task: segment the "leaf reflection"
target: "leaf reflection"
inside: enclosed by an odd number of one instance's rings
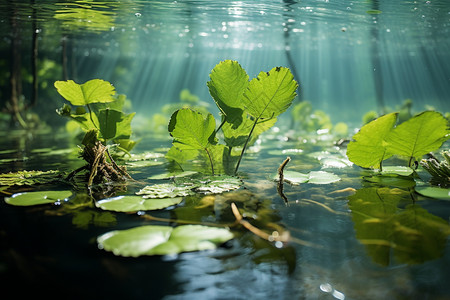
[[[450,233],[450,226],[445,220],[432,214],[412,201],[411,197],[409,192],[401,189],[384,187],[380,188],[372,187],[358,190],[355,194],[348,197],[357,239],[364,244],[369,255],[376,263],[384,266],[391,265],[391,253],[398,263],[417,264],[440,257],[445,247],[447,237]]]

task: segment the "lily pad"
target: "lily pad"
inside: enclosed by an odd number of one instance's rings
[[[413,173],[413,169],[409,167],[403,166],[384,166],[381,172],[381,174],[385,175],[389,175],[391,174],[395,175],[408,176],[412,174]]]
[[[112,231],[99,236],[97,240],[100,249],[113,252],[116,255],[130,257],[128,256],[136,257],[144,255],[171,255],[186,252],[216,249],[217,245],[225,242],[233,238],[233,234],[227,229],[211,227],[199,225],[183,225],[175,228],[168,226],[161,226],[147,225],[124,230]]]
[[[240,188],[242,184],[241,180],[235,177],[229,176],[214,176],[210,177],[205,181],[200,181],[198,187],[194,188],[196,192],[217,194]]]
[[[380,175],[382,176],[367,176],[363,177],[366,181],[384,186],[390,186],[402,188],[408,188],[413,187],[417,184],[416,183],[412,178],[404,176],[384,176]]]
[[[7,204],[18,206],[30,206],[44,204],[54,203],[59,201],[63,201],[67,199],[72,195],[72,191],[63,190],[65,191],[45,191],[31,192],[17,193],[11,196],[4,199]]]
[[[145,187],[135,194],[142,195],[143,198],[169,198],[187,196],[193,194],[192,190],[195,186],[180,185],[173,183],[167,183],[163,184],[159,184],[151,185]]]
[[[332,173],[324,171],[313,171],[307,174],[302,173],[294,171],[284,171],[284,181],[289,183],[295,185],[302,183],[323,184],[328,184],[339,181],[340,177]],[[278,175],[274,175],[274,180],[278,180]]]
[[[429,187],[416,187],[415,190],[418,193],[424,196],[441,200],[450,200],[450,188]]]
[[[8,186],[17,185],[25,185],[44,184],[52,182],[57,180],[60,178],[61,172],[56,170],[44,171],[27,171],[22,171],[0,174],[0,185]]]
[[[185,171],[183,172],[167,172],[160,174],[150,176],[148,179],[167,179],[174,178],[187,177],[198,173],[194,171]]]
[[[140,196],[128,195],[123,196],[119,196],[111,198],[103,199],[97,202],[96,206],[104,210],[108,210],[120,212],[130,212],[148,210],[156,210],[166,208],[178,204],[182,201],[182,197],[169,198],[155,199],[146,199]]]

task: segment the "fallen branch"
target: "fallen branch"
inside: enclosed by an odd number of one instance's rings
[[[287,164],[291,159],[290,157],[287,157],[279,167],[278,170],[278,180],[277,191],[281,198],[284,200],[285,204],[288,204],[288,200],[283,191],[284,185],[283,187],[284,181],[284,169]]]
[[[290,239],[290,235],[289,231],[285,231],[280,234],[278,231],[273,231],[271,235],[254,226],[248,222],[249,221],[244,220],[237,207],[235,203],[231,203],[231,208],[234,215],[236,219],[236,221],[246,228],[248,230],[258,236],[268,241],[273,242],[281,242],[286,243],[291,240]]]

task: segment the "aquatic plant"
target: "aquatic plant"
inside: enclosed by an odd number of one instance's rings
[[[427,153],[439,149],[443,143],[450,138],[450,131],[448,127],[448,122],[439,112],[429,111],[425,111],[394,127],[397,120],[397,113],[390,113],[374,120],[363,126],[353,137],[347,148],[347,155],[350,161],[361,167],[368,168],[373,168],[382,170],[382,162],[394,155],[409,158],[408,167],[413,167],[417,165],[417,160]]]
[[[130,140],[131,132],[131,122],[135,113],[126,114],[122,111],[125,101],[125,97],[114,97],[115,93],[115,89],[109,82],[98,79],[94,79],[80,85],[71,80],[65,81],[56,81],[54,85],[60,94],[75,107],[74,111],[70,105],[66,104],[56,112],[62,116],[68,117],[77,122],[86,133],[82,142],[83,146],[82,157],[89,164],[75,171],[71,175],[85,169],[89,170],[88,187],[95,183],[99,183],[107,181],[115,181],[130,177],[124,167],[119,167],[113,159],[109,150],[108,142],[111,142],[120,149],[127,152],[133,148],[136,142]]]
[[[236,174],[246,149],[260,134],[274,125],[278,116],[285,111],[291,104],[296,95],[297,84],[288,68],[280,67],[274,68],[268,72],[260,72],[258,76],[250,81],[248,75],[238,62],[226,59],[215,66],[210,75],[210,79],[207,83],[210,93],[221,113],[222,122],[216,130],[216,122],[213,115],[209,113],[205,116],[198,112],[188,109],[180,109],[173,113],[168,126],[170,134],[174,138],[172,147],[167,154],[167,158],[177,162],[180,166],[188,160],[203,157],[203,161],[208,161],[212,174],[225,172],[226,173]],[[217,132],[222,129],[225,145],[218,143]],[[239,156],[233,153],[233,148],[241,148]]]
[[[446,150],[441,152],[443,159],[440,163],[437,158],[433,157],[426,159],[421,159],[420,164],[432,177],[432,183],[446,187],[450,187],[450,151]]]

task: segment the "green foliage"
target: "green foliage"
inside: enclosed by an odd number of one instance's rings
[[[181,166],[186,161],[202,156],[209,162],[211,173],[236,173],[247,146],[255,140],[257,136],[274,125],[276,121],[276,117],[285,111],[290,105],[296,95],[296,90],[298,86],[289,69],[281,67],[274,68],[268,72],[262,72],[255,78],[249,82],[249,78],[245,71],[236,61],[226,60],[215,66],[210,75],[210,79],[207,83],[210,93],[222,115],[222,122],[216,130],[214,117],[210,114],[205,117],[198,113],[187,109],[181,109],[174,112],[169,123],[169,131],[174,139],[173,146],[166,155],[167,158],[175,161]],[[217,132],[221,129],[224,137],[225,145],[218,143]],[[236,147],[242,148],[239,156],[235,155],[232,150]]]
[[[44,171],[29,171],[23,170],[25,171],[20,171],[12,173],[12,172],[8,173],[0,174],[0,185],[4,186],[8,186],[19,185],[17,186],[26,185],[44,184],[48,183],[53,182],[59,179],[61,175],[61,172],[56,170]]]
[[[431,183],[440,185],[446,187],[450,187],[450,151],[442,151],[442,155],[444,159],[440,163],[436,158],[422,159],[420,165],[432,175]]]
[[[65,81],[56,81],[55,86],[58,92],[76,108],[74,110],[66,104],[56,112],[62,116],[66,116],[77,122],[84,131],[89,131],[94,129],[98,131],[98,139],[104,143],[111,140],[115,143],[121,145],[123,150],[130,151],[135,144],[130,139],[132,133],[131,126],[131,122],[135,114],[124,114],[123,109],[127,97],[121,95],[114,97],[115,93],[114,87],[108,82],[98,79],[94,79],[82,84],[78,84],[71,80]]]
[[[233,234],[227,229],[211,227],[199,225],[184,225],[176,227],[147,225],[124,230],[119,230],[106,233],[96,238],[100,248],[112,252],[116,255],[135,257],[145,255],[171,255],[185,252],[216,249],[217,245],[225,242],[233,238]]]
[[[120,212],[131,212],[151,210],[157,210],[169,207],[175,205],[179,204],[183,199],[182,197],[169,198],[149,199],[145,199],[140,196],[128,195],[124,195],[100,200],[96,202],[96,206],[104,210],[108,210]]]
[[[422,187],[416,187],[415,190],[418,193],[424,196],[436,199],[445,200],[450,200],[450,188],[434,187],[420,186]]]
[[[303,183],[320,184],[328,184],[336,182],[340,180],[340,177],[332,173],[324,171],[313,171],[307,174],[302,173],[294,171],[283,171],[284,178],[284,182],[285,181],[291,184],[296,185]],[[276,180],[279,178],[278,173],[272,177]]]
[[[450,131],[448,127],[448,122],[440,113],[431,111],[426,111],[417,115],[395,127],[397,117],[397,113],[390,113],[370,122],[362,127],[360,131],[353,136],[353,141],[350,142],[347,149],[347,154],[350,161],[362,167],[369,168],[381,168],[382,161],[394,155],[402,156],[409,158],[409,168],[419,158],[429,152],[439,149],[443,143],[450,137]]]
[[[68,198],[72,195],[72,191],[39,191],[35,192],[29,192],[19,193],[15,194],[10,197],[5,197],[5,202],[11,205],[20,206],[31,206],[36,205],[53,203],[66,200]]]

